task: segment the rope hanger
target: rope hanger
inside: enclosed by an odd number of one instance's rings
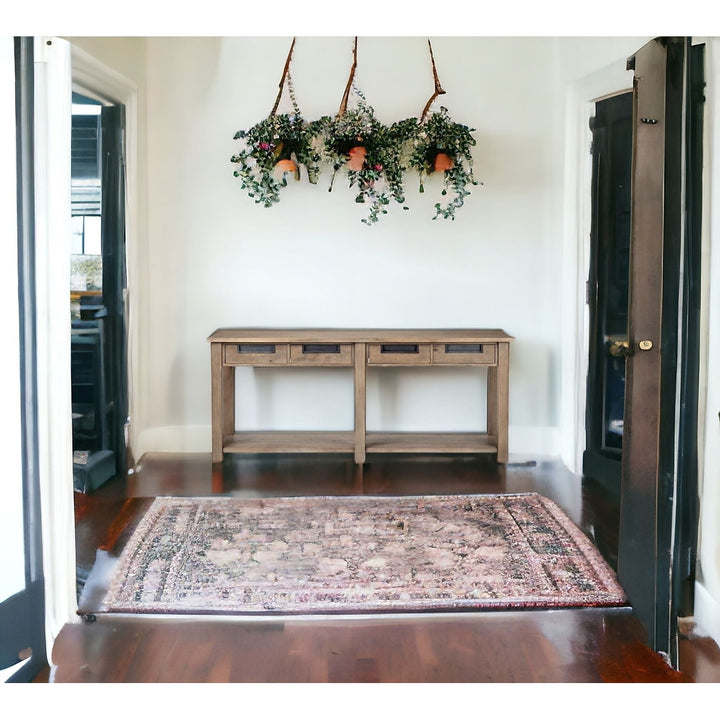
[[[342,117],[346,112],[350,93],[352,86],[357,66],[357,36],[355,36],[353,50],[353,62],[351,68],[350,73],[340,106],[337,115],[338,118]]]
[[[420,118],[420,122],[424,121],[434,101],[441,95],[446,94],[440,83],[432,48],[431,42],[428,38],[428,45],[433,75],[434,85],[434,91],[424,107]],[[357,67],[357,37],[355,35],[353,45],[353,59],[347,83],[342,98],[337,115],[338,118],[343,117],[346,112],[353,83]],[[279,90],[271,115],[275,115],[282,96],[285,83],[289,75],[289,70],[296,39],[297,38],[293,38],[279,85]]]
[[[277,111],[282,95],[286,80],[289,75],[289,70],[296,39],[294,36],[291,45],[285,64],[279,86],[279,91],[270,115],[275,115]]]
[[[434,92],[426,104],[421,115],[420,122],[423,122],[432,104],[438,96],[446,93],[446,91],[441,87],[436,67],[431,43],[428,38],[428,44],[432,66],[433,75],[435,88]]]

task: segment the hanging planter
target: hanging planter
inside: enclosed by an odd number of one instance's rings
[[[234,139],[244,141],[244,148],[231,157],[231,161],[239,166],[234,172],[234,176],[241,179],[241,186],[256,203],[269,207],[279,201],[281,189],[287,186],[289,177],[300,181],[302,167],[304,166],[310,183],[317,184],[320,172],[320,157],[313,145],[313,131],[308,123],[303,119],[296,101],[290,73],[290,65],[295,42],[294,38],[284,68],[276,101],[269,116],[248,130],[241,130],[235,134]],[[293,109],[293,113],[277,114],[286,81]]]
[[[473,178],[473,161],[471,150],[476,141],[472,134],[473,129],[453,121],[449,115],[447,108],[441,107],[439,111],[430,113],[430,108],[438,96],[445,93],[440,84],[430,41],[428,40],[435,86],[434,92],[426,104],[416,128],[409,160],[409,165],[420,173],[420,192],[424,192],[424,178],[435,173],[443,173],[443,183],[442,196],[447,200],[435,204],[436,213],[433,219],[440,217],[455,219],[455,211],[464,204],[464,200],[470,193],[469,186],[481,184]]]
[[[331,191],[337,174],[343,172],[347,178],[349,186],[357,189],[356,202],[369,204],[368,214],[361,222],[374,225],[382,214],[386,214],[391,200],[404,204],[403,171],[400,158],[402,145],[409,137],[405,126],[401,123],[388,127],[377,120],[371,107],[354,82],[357,65],[357,38],[355,38],[351,71],[337,115],[333,117],[324,117],[311,124],[320,139],[322,156],[332,167]],[[348,107],[351,90],[357,99],[353,107]]]

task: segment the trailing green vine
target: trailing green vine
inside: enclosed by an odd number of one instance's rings
[[[403,147],[410,138],[411,129],[406,122],[387,126],[378,121],[372,108],[358,89],[353,88],[358,99],[356,105],[335,117],[323,117],[311,124],[320,139],[322,157],[328,162],[333,172],[329,189],[331,191],[338,172],[344,172],[350,187],[358,189],[355,202],[369,204],[368,215],[361,221],[369,225],[376,223],[381,215],[386,214],[392,199],[405,207],[405,195],[403,185],[403,173],[405,169],[401,161]]]
[[[409,164],[420,173],[420,193],[424,192],[424,178],[436,172],[443,172],[443,197],[449,196],[449,202],[439,202],[435,204],[435,220],[439,217],[455,219],[455,211],[464,204],[464,200],[470,193],[468,186],[480,184],[473,178],[473,161],[471,149],[476,143],[472,134],[474,130],[465,125],[453,122],[449,115],[447,108],[441,106],[440,111],[427,115],[436,98],[446,93],[440,84],[431,43],[428,38],[428,47],[431,61],[434,83],[434,91],[424,107],[412,143],[413,144]]]
[[[233,174],[241,180],[241,186],[256,203],[269,207],[279,201],[281,189],[288,185],[288,177],[300,180],[301,167],[305,167],[309,182],[317,184],[320,173],[320,156],[314,146],[314,132],[309,123],[302,117],[294,93],[289,67],[295,41],[293,40],[280,83],[280,90],[271,114],[248,130],[241,130],[235,134],[234,139],[243,141],[244,147],[231,157],[231,161],[239,166]],[[293,109],[292,113],[276,114],[286,79]]]
[[[368,205],[368,211],[362,222],[369,225],[376,223],[394,201],[407,210],[403,177],[410,168],[420,175],[420,192],[425,192],[424,179],[435,173],[443,173],[442,201],[435,203],[435,218],[455,219],[456,210],[463,206],[471,186],[481,184],[473,178],[472,149],[476,143],[472,128],[453,121],[445,107],[430,113],[431,106],[437,97],[445,92],[440,85],[429,39],[428,41],[436,90],[426,104],[421,116],[386,125],[376,118],[373,109],[355,83],[357,60],[357,38],[355,38],[351,71],[337,115],[308,122],[302,117],[295,97],[290,70],[294,39],[287,57],[275,104],[269,116],[249,129],[238,131],[233,138],[243,142],[243,146],[230,160],[238,166],[233,175],[241,179],[241,186],[256,203],[269,207],[279,201],[281,191],[292,177],[299,181],[304,166],[310,183],[317,184],[323,160],[331,167],[332,175],[329,188],[331,192],[338,173],[344,173],[350,188],[356,188],[355,202]],[[286,81],[293,109],[292,113],[276,114]],[[352,107],[348,107],[352,91],[354,102]]]
[[[420,192],[424,192],[424,178],[436,172],[442,172],[444,176],[442,194],[448,201],[435,203],[436,212],[433,219],[440,217],[455,220],[455,211],[464,204],[464,200],[470,193],[469,186],[481,184],[473,178],[473,160],[471,151],[476,142],[472,134],[473,130],[465,125],[453,122],[446,107],[441,107],[439,111],[431,114],[423,121],[418,124],[409,161],[410,166],[420,173]]]

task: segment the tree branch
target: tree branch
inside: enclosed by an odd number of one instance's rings
[[[426,104],[421,115],[420,122],[424,120],[432,104],[439,95],[445,94],[445,91],[441,87],[435,63],[434,57],[430,40],[428,38],[428,44],[431,60],[435,87],[434,92]]]
[[[295,43],[295,38],[293,38],[292,42],[285,64],[282,76],[279,85],[279,91],[274,105],[270,114],[275,115],[281,99],[284,86],[288,74]]]
[[[341,117],[346,113],[349,96],[357,65],[357,35],[354,40],[353,56],[353,60],[348,81],[344,93],[337,116],[337,117]]]

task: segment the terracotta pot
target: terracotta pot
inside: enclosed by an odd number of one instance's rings
[[[366,158],[367,152],[363,146],[358,146],[350,149],[349,153],[349,159],[347,163],[348,170],[358,171],[362,170]]]
[[[434,170],[437,172],[441,172],[452,169],[454,166],[454,162],[452,158],[445,153],[440,152],[436,155],[434,163]]]
[[[299,172],[297,166],[292,160],[284,159],[277,162],[275,166],[276,173],[290,173],[294,175],[297,180],[299,177]]]

